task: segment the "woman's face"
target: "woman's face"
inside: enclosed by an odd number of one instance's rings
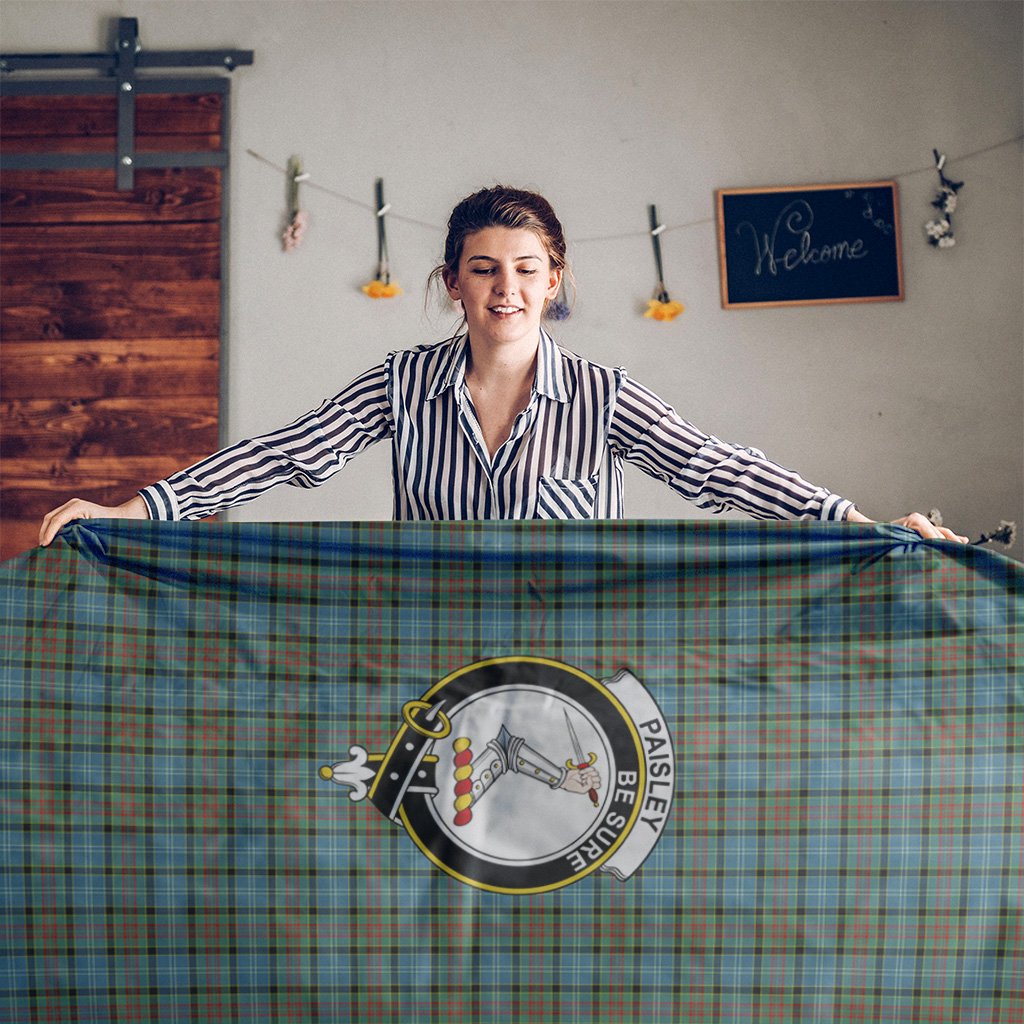
[[[490,227],[468,235],[464,242],[457,275],[446,280],[449,295],[464,308],[471,339],[476,343],[509,344],[525,340],[536,344],[545,303],[557,296],[562,272],[552,268],[547,251],[540,237],[532,230]]]

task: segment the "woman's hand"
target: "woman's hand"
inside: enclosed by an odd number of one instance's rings
[[[39,535],[39,545],[48,546],[61,528],[68,523],[76,519],[108,518],[117,519],[149,519],[148,509],[141,495],[137,495],[120,505],[109,507],[100,505],[77,498],[72,499],[50,512],[43,518]]]
[[[941,539],[954,541],[965,544],[969,542],[969,537],[958,535],[947,528],[935,525],[923,514],[915,512],[906,515],[892,522],[893,525],[900,525],[911,529],[919,533],[924,539]],[[870,523],[875,522],[865,517],[854,508],[849,514],[846,521],[860,523]]]

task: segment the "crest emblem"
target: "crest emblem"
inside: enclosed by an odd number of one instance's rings
[[[386,752],[372,753],[352,745],[348,758],[320,768],[321,779],[348,787],[351,801],[369,800],[389,819],[401,824],[422,853],[435,865],[464,884],[509,895],[543,892],[567,886],[598,870],[625,881],[638,870],[659,839],[668,820],[674,789],[675,763],[667,722],[641,682],[625,670],[602,682],[570,666],[542,658],[512,657],[481,661],[459,669],[401,708],[401,722]]]

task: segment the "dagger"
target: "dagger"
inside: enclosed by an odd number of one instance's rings
[[[566,768],[581,770],[595,763],[598,757],[592,751],[589,756],[589,760],[584,758],[581,746],[566,709],[563,709],[566,723],[576,759],[575,764],[571,759],[567,759]],[[594,807],[598,806],[598,796],[596,790],[592,788],[587,792]]]

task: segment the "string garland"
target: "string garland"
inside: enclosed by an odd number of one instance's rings
[[[307,174],[303,180],[308,188],[326,194],[376,215],[379,207],[358,200],[338,190],[322,185]],[[422,227],[437,232],[444,229],[434,224],[393,213],[388,211],[392,219],[398,221]],[[280,166],[252,149],[247,149],[246,153],[260,162],[272,168],[282,174],[288,174],[288,168]]]
[[[282,239],[284,252],[293,252],[299,245],[309,223],[308,213],[299,206],[299,183],[375,215],[378,240],[378,260],[375,278],[361,288],[362,292],[373,299],[389,298],[402,294],[402,289],[391,280],[385,229],[385,214],[397,221],[426,229],[438,235],[445,230],[439,225],[393,212],[390,203],[384,203],[382,178],[375,181],[375,204],[371,206],[338,189],[320,184],[303,168],[300,158],[292,156],[287,167],[282,167],[252,149],[246,149],[248,155],[287,177],[289,220]],[[652,242],[658,280],[644,317],[657,322],[670,322],[685,311],[682,303],[671,300],[665,284],[660,238],[662,234],[716,223],[713,215],[673,225],[659,223],[655,206],[648,205],[650,227],[646,234]],[[929,244],[947,249],[954,244],[951,215],[956,206],[957,193],[964,184],[947,178],[943,173],[947,157],[933,149],[934,164],[905,171],[892,177],[896,180],[935,170],[939,173],[940,190],[932,204],[940,213],[940,219],[928,221],[924,227]],[[573,238],[574,245],[635,239],[644,235],[640,231]],[[570,308],[563,290],[546,310],[550,319],[563,320],[570,316]],[[1024,135],[1018,135],[962,155],[957,160],[966,160],[1020,141]]]
[[[376,215],[377,210],[372,204],[361,201],[339,190],[319,183],[312,176],[306,175],[303,180],[306,188],[320,192]],[[650,231],[632,231],[614,234],[574,237],[571,242],[575,245],[650,237]],[[1024,140],[1024,135],[1017,135],[998,142],[949,159],[956,161],[964,161]],[[389,210],[389,217],[394,221],[421,227],[436,233],[445,231],[443,226],[408,216]],[[715,223],[715,216],[708,216],[680,223],[663,225],[663,234]],[[937,165],[933,162],[889,177],[898,180],[929,172],[934,173]],[[287,174],[289,169],[274,162],[252,149],[246,149],[247,154],[281,174]]]

